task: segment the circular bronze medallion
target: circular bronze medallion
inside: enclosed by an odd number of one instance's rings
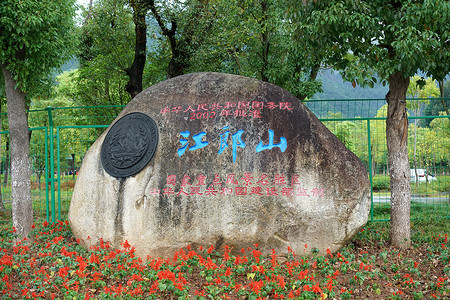
[[[158,143],[158,130],[155,121],[147,115],[139,112],[133,112],[121,118],[111,127],[104,140],[101,150],[101,159],[103,167],[107,173],[114,177],[122,178],[134,175],[143,169],[154,156]]]

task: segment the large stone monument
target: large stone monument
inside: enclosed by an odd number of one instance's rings
[[[136,248],[136,253],[143,257],[169,256],[183,246],[214,245],[218,248],[226,244],[237,250],[258,243],[261,250],[266,253],[274,249],[279,253],[286,253],[288,246],[298,253],[303,253],[304,247],[335,251],[345,244],[367,221],[370,204],[368,175],[362,162],[351,152],[292,94],[274,85],[245,77],[215,73],[193,73],[162,82],[143,91],[128,104],[113,123],[98,139],[86,154],[76,182],[69,213],[69,219],[74,235],[88,247],[99,242],[100,238],[118,248],[125,239]]]

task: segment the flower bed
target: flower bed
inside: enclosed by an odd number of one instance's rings
[[[238,255],[231,255],[231,250],[227,245],[220,249],[210,246],[193,251],[189,246],[180,250],[170,259],[149,258],[145,261],[135,255],[133,247],[124,241],[120,250],[111,249],[108,243],[102,242],[89,252],[83,249],[74,238],[67,223],[60,221],[54,224],[43,223],[34,228],[31,236],[34,241],[26,241],[13,245],[14,234],[12,230],[5,229],[0,232],[0,291],[3,299],[113,299],[334,299],[412,299],[449,298],[450,257],[447,235],[432,237],[415,242],[413,248],[402,250],[391,248],[385,241],[387,233],[385,228],[367,228],[361,231],[349,245],[337,253],[319,253],[305,245],[304,253],[294,253],[289,250],[289,255],[281,257],[274,252],[267,256],[262,256],[257,244],[247,249],[241,249]]]

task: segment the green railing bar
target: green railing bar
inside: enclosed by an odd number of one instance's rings
[[[386,101],[386,99],[382,98],[384,99],[312,99],[304,101],[300,101],[303,103],[320,102],[341,102],[348,101],[346,102],[363,101]]]
[[[45,179],[46,199],[46,219],[48,223],[50,221],[49,208],[50,208],[49,199],[48,179],[49,178],[48,161],[48,154],[47,156],[48,150],[48,140],[49,138],[48,134],[48,129],[46,126],[45,131],[45,175]]]
[[[111,125],[76,125],[72,126],[57,126],[58,129],[69,129],[86,128],[106,128],[110,126]]]
[[[61,194],[61,189],[60,170],[60,141],[59,128],[57,128],[56,136],[57,142],[57,172],[58,190],[58,220],[61,220],[61,198],[60,200]]]
[[[65,107],[54,107],[48,106],[47,108],[41,109],[29,110],[29,112],[40,112],[48,110],[50,108],[54,110],[63,109],[73,109],[92,108],[108,108],[121,107],[125,107],[125,105],[102,105],[98,106],[83,106]],[[6,112],[5,114],[7,114]]]
[[[106,127],[110,126],[108,125],[76,125],[72,126],[58,126],[61,128],[97,128],[94,126]],[[38,127],[28,128],[28,131],[39,130],[47,129],[47,126],[41,126],[43,127]],[[9,130],[5,130],[7,131],[0,131],[0,134],[9,134]]]
[[[331,118],[333,119],[327,118],[317,118],[321,121],[355,121],[380,120],[384,120],[388,119],[385,117],[379,118],[381,117],[370,118],[366,118],[358,117],[356,118]],[[450,116],[422,116],[412,117],[408,116],[408,119],[426,119],[445,118],[449,118]]]
[[[37,127],[29,128],[29,131],[40,130],[47,129],[47,127],[45,126],[41,126],[43,127]]]
[[[27,129],[30,131],[39,130],[42,130],[48,128],[44,126],[42,127],[37,127]],[[9,134],[9,130],[7,131],[0,131],[0,135],[3,134]]]
[[[54,144],[53,122],[52,115],[52,109],[51,107],[47,107],[48,116],[49,122],[49,126],[50,152],[50,175],[51,193],[50,191],[51,198],[52,218],[52,222],[56,222],[55,215],[56,205],[55,201],[55,197],[54,166],[54,152],[53,154]]]
[[[316,102],[343,102],[345,101],[350,102],[359,101],[363,102],[370,101],[386,101],[386,99],[385,98],[382,98],[378,99],[312,99],[305,101],[300,101],[303,102],[307,103]],[[448,100],[450,99],[449,97],[439,98],[434,97],[428,98],[408,98],[410,97],[406,98],[407,101],[411,101],[430,100]]]
[[[368,151],[369,171],[369,178],[370,184],[371,204],[371,219],[372,221],[374,217],[373,206],[373,186],[372,167],[372,162],[371,143],[371,138],[370,131],[371,133],[370,126],[370,120],[367,120],[367,124],[368,140]]]
[[[77,109],[90,108],[88,109],[97,108],[116,108],[125,107],[125,105],[105,105],[101,106],[87,106],[69,107],[60,107],[54,108],[55,110],[60,109],[60,110],[69,109]]]

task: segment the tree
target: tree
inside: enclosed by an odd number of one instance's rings
[[[0,115],[1,117],[2,107],[5,102],[6,104],[6,98],[5,87],[3,83],[4,82],[2,73],[0,73]],[[0,210],[5,209],[5,206],[3,202],[3,197],[1,187],[1,179],[0,181]],[[0,173],[2,173],[2,166],[1,168],[2,162],[2,135],[0,135]],[[4,118],[0,118],[0,131],[3,131],[2,120]],[[7,174],[4,175],[7,176]]]
[[[440,99],[432,99],[429,105],[427,105],[424,111],[424,115],[428,116],[439,115],[440,111],[444,111],[450,121],[450,80],[444,81],[439,81]],[[425,126],[429,126],[432,119],[428,119],[423,119],[421,123]]]
[[[78,105],[117,105],[127,104],[131,99],[130,94],[125,91],[130,79],[126,71],[133,62],[134,34],[133,14],[130,8],[126,6],[127,1],[100,0],[84,11],[85,20],[81,30],[81,42],[79,46],[78,56],[80,63],[79,71],[75,71],[69,75],[77,81],[77,91],[74,98]]]
[[[324,121],[323,123],[350,151],[355,152],[356,148],[354,144],[354,139],[355,135],[353,134],[357,123],[346,120],[342,121]],[[334,113],[330,111],[325,115],[320,118],[323,119],[342,119],[344,115],[340,112]]]
[[[417,98],[407,102],[407,108],[413,113],[413,117],[418,117],[421,113],[425,105],[429,105],[429,98],[439,96],[439,89],[434,80],[430,78],[424,80],[417,76],[413,76],[411,80],[407,90],[407,96]],[[419,187],[419,177],[417,171],[417,161],[416,157],[417,151],[417,133],[418,119],[416,118],[414,120],[414,146],[413,163],[416,181],[416,186]]]
[[[73,31],[74,25],[75,5],[74,0],[55,1],[49,0],[37,1],[33,0],[27,1],[3,0],[0,5],[0,49],[0,62],[5,83],[9,126],[11,145],[11,189],[13,224],[17,231],[19,237],[27,237],[31,229],[33,218],[30,177],[29,140],[27,110],[30,98],[40,92],[42,80],[55,68],[59,66],[70,57],[74,38]]]
[[[283,2],[279,0],[262,0],[246,1],[232,0],[230,1],[216,1],[214,6],[215,18],[209,36],[192,56],[189,71],[204,70],[218,71],[256,78],[279,85],[292,93],[301,100],[311,96],[320,89],[321,84],[316,79],[319,70],[319,66],[309,52],[298,51],[298,44],[295,39],[295,30],[286,18]]]
[[[135,25],[135,36],[134,59],[131,67],[127,68],[126,70],[129,80],[125,88],[132,98],[142,91],[143,87],[143,75],[146,58],[147,36],[147,29],[146,16],[150,7],[148,1],[144,0],[130,0],[129,3],[133,11],[133,21]]]
[[[159,27],[160,31],[156,36],[164,37],[163,49],[169,50],[169,61],[166,70],[166,74],[167,78],[172,78],[186,73],[187,69],[190,65],[190,61],[193,55],[209,35],[213,23],[215,19],[215,9],[209,0],[175,1],[159,1],[149,0],[150,11],[154,19]]]
[[[298,29],[299,37],[307,37],[302,40],[306,52],[321,49],[318,53],[320,62],[341,71],[343,78],[359,85],[372,85],[378,81],[377,77],[389,84],[389,90],[386,96],[388,107],[386,125],[386,135],[391,183],[391,219],[390,240],[392,245],[399,247],[408,247],[410,243],[410,174],[407,147],[408,124],[406,106],[406,93],[411,77],[419,70],[437,80],[443,80],[450,68],[449,34],[450,30],[450,2],[433,0],[417,1],[406,0],[376,1],[344,0],[337,1],[317,0],[305,0],[301,2],[286,0],[289,5],[290,17]]]

